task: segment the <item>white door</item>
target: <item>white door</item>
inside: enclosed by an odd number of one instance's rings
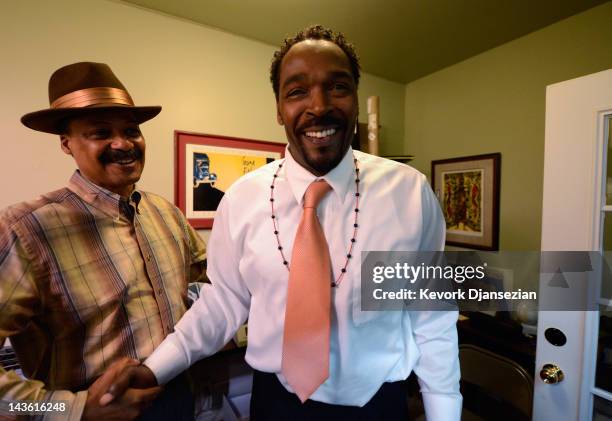
[[[612,155],[608,157],[612,116],[612,69],[549,86],[546,95],[546,112],[544,186],[542,229],[542,251],[593,251],[612,250],[606,243],[612,244],[612,186],[607,190],[607,179],[612,176]],[[601,281],[594,286],[602,311],[539,311],[534,402],[534,420],[612,420],[612,370],[612,346],[608,336],[600,335],[600,319],[611,302],[609,290],[602,292]],[[550,327],[563,331],[567,341],[563,346],[554,345],[546,339],[545,333]],[[551,287],[541,279],[540,288],[540,300],[552,296]],[[549,363],[548,370],[548,385],[540,377],[540,371]],[[554,376],[556,367],[563,372],[563,380]]]

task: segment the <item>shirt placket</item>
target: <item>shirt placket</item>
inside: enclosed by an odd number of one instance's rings
[[[166,292],[160,269],[157,260],[155,251],[151,245],[151,236],[156,234],[153,232],[149,232],[145,229],[146,224],[141,220],[147,217],[138,211],[135,213],[133,223],[137,241],[142,255],[144,259],[146,273],[154,293],[161,318],[164,337],[173,332],[174,321],[171,310],[170,300]]]

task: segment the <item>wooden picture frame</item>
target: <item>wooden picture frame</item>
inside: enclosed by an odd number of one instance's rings
[[[215,135],[194,133],[176,130],[175,135],[175,204],[184,213],[191,225],[195,228],[211,228],[218,204],[227,188],[241,176],[267,163],[283,157],[286,144]]]
[[[501,153],[488,154],[432,161],[431,167],[432,187],[440,203],[447,227],[446,244],[473,249],[494,251],[499,249],[499,213]]]

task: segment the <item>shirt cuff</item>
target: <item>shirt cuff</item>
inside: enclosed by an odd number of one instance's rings
[[[461,417],[462,403],[462,398],[461,394],[444,394],[427,392],[423,392],[422,397],[424,405],[426,417],[427,421],[460,421]]]
[[[143,364],[147,366],[154,374],[159,385],[165,384],[182,372],[189,368],[189,362],[187,361],[183,352],[177,348],[175,344],[169,340],[171,338],[166,338],[144,362]]]

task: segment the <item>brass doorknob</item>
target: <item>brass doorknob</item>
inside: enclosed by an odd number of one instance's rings
[[[555,384],[560,382],[564,380],[564,374],[558,366],[554,364],[545,364],[540,372],[540,377],[545,383],[550,384]]]

